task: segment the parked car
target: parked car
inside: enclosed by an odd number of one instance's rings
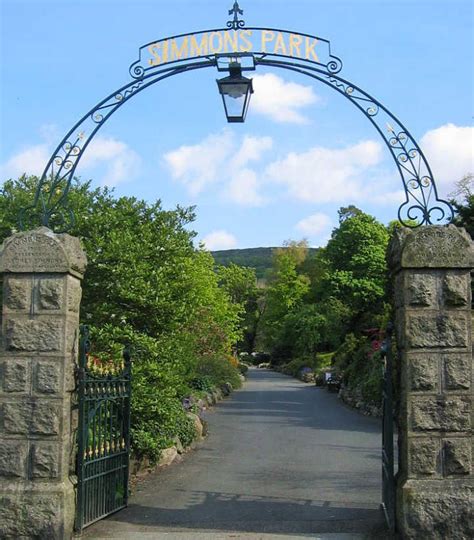
[[[340,390],[341,384],[342,381],[340,377],[336,375],[332,375],[327,379],[326,383],[328,391],[333,392],[337,392]]]

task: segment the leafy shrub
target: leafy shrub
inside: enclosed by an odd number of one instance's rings
[[[191,388],[201,391],[205,392],[209,392],[213,390],[214,385],[210,376],[206,375],[200,375],[191,379],[189,384]]]
[[[369,403],[380,404],[382,399],[382,386],[383,382],[382,363],[380,352],[373,353],[369,341],[364,337],[356,338],[353,334],[349,334],[344,342],[334,355],[334,360],[337,371],[343,375],[343,381],[349,389],[359,388],[364,399]]]
[[[247,365],[243,363],[239,363],[238,366],[238,368],[241,374],[245,376],[247,374],[248,370],[249,369]]]
[[[346,336],[343,342],[339,348],[335,352],[332,360],[335,371],[342,373],[352,362],[355,355],[358,350],[363,347],[366,342],[366,338],[357,338],[354,334],[350,333],[346,335]]]
[[[379,352],[373,354],[369,362],[360,386],[364,399],[369,402],[372,403],[380,404],[382,400],[383,384],[383,364],[381,356]]]
[[[325,353],[318,353],[316,359],[317,363],[317,367],[318,369],[322,369],[330,367],[332,364],[335,352],[327,352]]]
[[[194,421],[186,416],[180,423],[177,430],[177,434],[183,446],[186,447],[190,446],[196,437],[196,431]]]
[[[282,366],[280,371],[285,374],[297,377],[303,369],[308,368],[316,374],[320,372],[324,368],[330,366],[334,353],[319,353],[314,357],[302,357],[296,358],[287,363]]]
[[[241,382],[238,369],[232,365],[227,357],[217,356],[209,356],[207,357],[203,357],[198,360],[196,368],[196,374],[199,376],[207,376],[214,386],[219,386],[225,383],[230,383],[233,388],[241,388]]]
[[[188,446],[196,436],[194,424],[186,415],[181,403],[177,398],[173,398],[161,396],[160,399],[156,399],[156,393],[149,392],[147,400],[142,394],[138,400],[133,400],[132,417],[132,440],[135,453],[139,456],[147,455],[153,463],[159,459],[162,450],[174,444],[174,438],[177,434],[184,446]]]
[[[228,361],[233,367],[238,368],[239,364],[239,361],[235,356],[229,355],[226,357]]]
[[[312,368],[312,361],[307,358],[295,358],[281,367],[281,371],[282,373],[296,377],[301,370],[306,367]]]

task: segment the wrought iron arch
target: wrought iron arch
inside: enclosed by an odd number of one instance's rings
[[[342,61],[331,53],[330,41],[318,37],[271,28],[247,27],[239,17],[243,12],[236,1],[229,13],[234,18],[227,22],[227,28],[216,29],[175,36],[149,43],[140,48],[139,60],[133,63],[129,69],[132,80],[110,94],[93,107],[74,125],[60,142],[51,156],[39,181],[32,204],[21,211],[19,221],[21,230],[42,224],[58,232],[67,231],[75,221],[68,203],[68,196],[75,171],[84,152],[96,134],[114,112],[136,95],[151,86],[175,75],[211,67],[226,71],[226,62],[237,57],[246,71],[255,70],[257,66],[281,68],[308,76],[332,88],[345,97],[367,117],[386,144],[399,171],[406,197],[398,211],[399,222],[408,227],[437,223],[451,223],[454,214],[450,204],[439,197],[432,171],[426,158],[413,136],[395,115],[379,101],[356,85],[338,75],[342,68]],[[249,49],[252,33],[261,33],[261,46]],[[273,51],[266,50],[265,41],[276,35],[276,44]],[[216,38],[222,49],[224,43],[232,50],[225,51],[211,50]],[[197,53],[184,58],[188,46]],[[290,55],[284,43],[285,35],[290,44]],[[306,43],[306,55],[301,54],[301,47]],[[238,37],[242,39],[245,46],[237,46]],[[315,46],[321,47],[316,55]]]

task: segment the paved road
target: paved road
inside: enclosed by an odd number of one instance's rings
[[[379,508],[381,488],[381,421],[365,417],[341,404],[336,395],[273,372],[254,369],[245,387],[207,413],[211,434],[195,451],[187,454],[181,464],[172,466],[158,474],[150,475],[142,482],[131,500],[130,507],[87,529],[85,536],[89,538],[192,540],[322,538],[326,539],[388,538]]]

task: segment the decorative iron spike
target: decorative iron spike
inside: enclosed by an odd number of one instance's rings
[[[239,15],[243,15],[244,11],[240,7],[238,1],[235,1],[232,8],[228,12],[229,15],[234,15],[232,20],[227,22],[227,27],[236,30],[240,28],[244,27],[245,23],[243,20],[239,19]]]

